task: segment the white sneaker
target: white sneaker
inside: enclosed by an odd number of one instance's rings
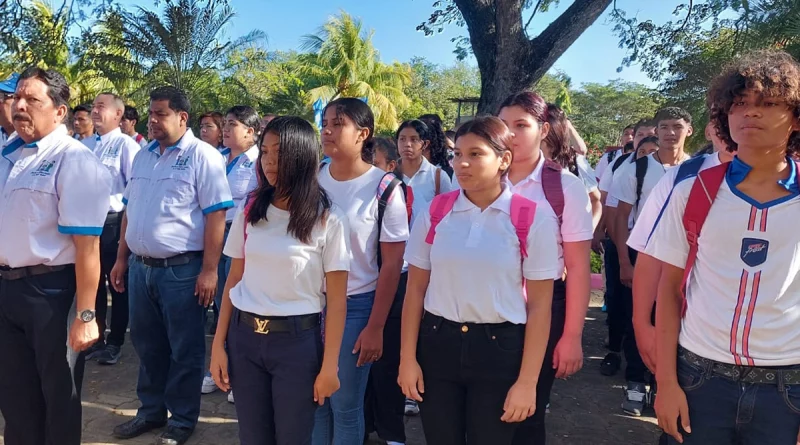
[[[227,400],[228,402],[232,404],[234,404],[235,403],[234,398],[233,390],[232,390],[228,393]]]
[[[218,388],[211,375],[207,373],[204,377],[201,388],[201,394],[209,394],[215,392]]]

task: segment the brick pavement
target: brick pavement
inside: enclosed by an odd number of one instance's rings
[[[599,375],[599,364],[605,354],[602,344],[605,334],[604,316],[599,309],[599,301],[595,298],[588,316],[584,340],[586,363],[582,371],[568,381],[559,381],[554,388],[550,414],[548,415],[549,445],[637,444],[656,444],[657,431],[653,417],[633,418],[622,415],[620,408],[624,382],[621,376],[610,378]],[[135,390],[138,362],[130,344],[125,343],[122,361],[114,367],[103,367],[93,363],[87,364],[83,395],[84,417],[83,443],[89,445],[152,445],[155,435],[151,434],[127,441],[118,441],[109,436],[113,427],[135,415],[138,405]],[[224,394],[217,392],[203,397],[200,422],[189,445],[238,445],[235,407],[228,403]],[[425,445],[421,425],[418,418],[407,418],[408,445]],[[372,440],[371,444],[383,443]],[[0,445],[5,444],[0,437]]]

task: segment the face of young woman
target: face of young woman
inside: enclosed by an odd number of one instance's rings
[[[278,158],[280,147],[280,140],[279,135],[271,132],[265,134],[260,148],[261,154],[261,166],[267,180],[270,185],[275,186],[277,181],[278,169]]]
[[[227,147],[238,150],[245,150],[253,145],[253,141],[254,129],[246,126],[236,118],[236,116],[232,114],[228,114],[225,119],[222,133],[223,137],[223,144]]]
[[[658,146],[657,144],[648,142],[641,145],[637,151],[637,158],[645,156],[647,156],[658,150]]]
[[[506,125],[514,135],[512,146],[514,162],[518,162],[523,163],[532,159],[540,149],[542,141],[547,134],[549,127],[548,123],[540,124],[534,117],[521,107],[517,106],[505,107],[500,111],[498,116]]]
[[[322,123],[322,132],[321,137],[324,153],[334,160],[342,157],[346,158],[359,157],[362,145],[368,134],[368,130],[359,128],[352,119],[343,113],[337,114],[335,107],[329,107],[325,112]]]
[[[219,128],[211,118],[202,118],[200,125],[200,139],[216,148],[219,144],[220,132],[221,131]]]
[[[511,161],[511,152],[507,151],[499,156],[485,140],[476,135],[468,133],[459,137],[456,141],[453,164],[455,174],[462,189],[467,191],[484,189],[499,184],[502,172],[508,169]]]
[[[770,97],[764,97],[748,89],[739,97],[735,99],[728,114],[728,118],[731,137],[739,146],[740,150],[744,147],[769,149],[786,145],[792,133],[800,129],[800,124],[791,109],[782,98]]]
[[[395,170],[396,166],[396,161],[388,161],[386,156],[381,150],[376,150],[374,156],[373,161],[373,165],[382,170],[387,172],[391,172]]]
[[[427,141],[422,140],[417,131],[412,127],[409,126],[400,131],[397,142],[401,157],[406,160],[411,161],[416,161],[421,157],[428,144]]]

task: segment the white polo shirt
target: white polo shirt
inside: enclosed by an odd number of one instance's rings
[[[762,205],[734,188],[744,178],[751,168],[736,158],[731,164],[700,233],[697,259],[689,279],[687,293],[688,310],[682,322],[679,340],[681,346],[703,357],[724,363],[751,366],[780,366],[800,364],[800,263],[796,254],[800,249],[800,232],[796,229],[800,208],[794,163],[790,162],[792,173],[789,180],[780,182],[792,195]],[[689,250],[682,220],[690,191],[697,178],[683,180],[676,186],[646,248],[646,253],[662,261],[684,269]]]
[[[676,166],[666,166],[657,161],[654,153],[647,156],[648,163],[646,172],[642,182],[641,195],[637,206],[637,193],[636,162],[626,163],[620,167],[614,176],[612,185],[609,194],[613,196],[620,201],[633,206],[632,214],[634,215],[634,224],[637,219],[639,214],[652,190],[669,169],[676,167],[680,162]],[[681,162],[682,162],[689,159],[688,154]]]
[[[107,170],[87,148],[69,136],[65,126],[61,126],[35,143],[27,144],[18,137],[8,142],[2,150],[0,161],[0,219],[0,265],[18,267],[41,265],[54,266],[75,263],[75,249],[72,235],[100,235],[108,212],[108,199],[111,189],[111,179]]]
[[[519,242],[510,214],[512,192],[505,185],[502,194],[483,212],[461,193],[455,201],[452,211],[442,219],[436,229],[436,235],[432,245],[426,243],[425,239],[430,228],[430,212],[424,211],[414,226],[405,254],[405,260],[411,265],[432,272],[424,301],[425,310],[451,321],[463,323],[500,323],[508,321],[517,324],[524,324],[527,320],[526,302],[522,290],[523,277],[528,280],[550,280],[559,275],[557,238],[558,229],[555,220],[537,205],[535,216],[527,240],[528,257],[521,261]]]
[[[595,173],[585,156],[580,155],[576,155],[576,163],[578,175],[584,185],[587,193],[591,193],[599,188]]]
[[[290,213],[270,205],[267,211],[267,220],[262,220],[254,226],[245,222],[242,203],[237,209],[223,253],[231,258],[243,258],[245,262],[243,278],[229,293],[234,306],[243,311],[265,316],[290,316],[320,313],[324,305],[323,287],[325,280],[325,273],[335,271],[348,271],[350,266],[349,241],[349,230],[345,216],[335,207],[312,230],[310,243],[306,244],[293,237],[288,231]],[[244,235],[246,229],[247,233],[246,242]]]
[[[329,167],[323,167],[319,174],[319,181],[333,202],[344,213],[350,228],[350,270],[348,278],[348,295],[355,295],[370,292],[376,289],[379,272],[377,263],[378,235],[377,219],[378,213],[378,190],[380,183],[386,172],[373,166],[361,176],[347,181],[338,181],[331,177]],[[391,195],[385,210],[383,222],[380,232],[380,242],[406,242],[409,236],[407,211],[405,205],[405,200],[401,188],[397,187]]]
[[[226,217],[226,221],[233,221],[238,206],[257,185],[257,180],[255,166],[259,152],[259,148],[254,146],[230,160],[230,149],[225,154],[226,164],[226,175],[234,203],[234,207],[227,210]]]
[[[590,200],[582,181],[566,169],[561,170],[561,180],[564,197],[564,211],[560,228],[556,231],[556,238],[558,246],[557,264],[555,279],[560,279],[564,273],[563,242],[576,242],[592,240],[593,236],[593,225]],[[545,196],[542,183],[543,156],[540,161],[530,175],[515,185],[511,185],[507,177],[503,181],[509,186],[512,193],[519,194],[537,203],[537,215],[548,218],[558,227],[558,220],[556,215]]]
[[[102,164],[108,168],[112,178],[112,186],[109,212],[121,212],[124,208],[122,201],[122,196],[131,176],[131,171],[135,155],[139,152],[140,148],[138,144],[130,137],[122,133],[120,129],[117,128],[101,136],[96,134],[96,141],[93,151],[100,160]]]
[[[148,144],[148,142],[146,138],[140,134],[139,133],[135,133],[131,138],[141,147],[139,148],[145,148]]]
[[[655,226],[662,215],[664,207],[670,198],[679,169],[674,168],[668,170],[652,191],[641,211],[639,217],[630,233],[627,243],[628,246],[639,252],[644,252],[649,238]],[[700,171],[713,167],[721,163],[718,154],[717,153],[706,157],[700,169]]]
[[[225,162],[217,150],[194,136],[190,128],[184,135],[175,146],[167,147],[161,155],[158,141],[151,142],[134,160],[131,177],[123,197],[123,203],[127,205],[126,213],[128,221],[126,235],[127,244],[134,254],[156,258],[167,258],[190,251],[203,251],[204,245],[205,215],[218,210],[224,210],[234,206],[225,173]]]
[[[438,170],[440,177],[440,194],[447,193],[454,189],[452,185],[450,177],[441,169],[432,165],[424,156],[421,156],[422,163],[418,171],[411,177],[403,175],[403,181],[412,188],[414,200],[412,204],[412,224],[417,215],[428,209],[436,193],[436,176]]]
[[[613,160],[609,161],[609,157],[612,152],[607,152],[602,155],[595,168],[595,178],[599,181],[603,176],[605,172],[609,165],[618,159],[624,152],[622,148],[613,151],[614,155]]]

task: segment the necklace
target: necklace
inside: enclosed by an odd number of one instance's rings
[[[656,159],[657,157],[658,162],[662,168],[663,171],[666,172],[666,169],[657,151],[655,154]]]

